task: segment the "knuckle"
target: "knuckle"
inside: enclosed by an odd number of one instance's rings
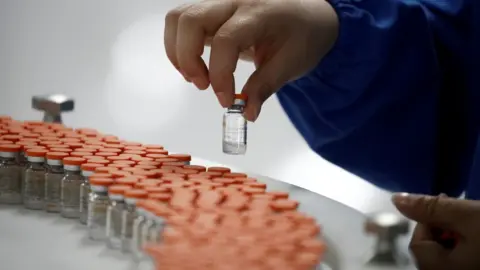
[[[424,205],[425,209],[425,214],[429,217],[437,216],[436,215],[438,208],[440,197],[436,196],[433,197],[429,196],[425,196],[420,199],[420,203]]]
[[[212,41],[212,47],[220,47],[231,46],[235,46],[235,40],[234,36],[232,32],[227,30],[219,30],[215,35]]]
[[[182,13],[178,19],[180,24],[185,25],[195,25],[200,23],[202,17],[199,9],[195,8],[190,8]]]
[[[165,21],[168,23],[176,23],[180,17],[183,11],[180,9],[174,9],[170,11],[166,14]]]

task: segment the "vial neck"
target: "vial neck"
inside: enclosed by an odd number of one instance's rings
[[[243,112],[244,108],[244,106],[239,104],[236,104],[232,105],[229,109],[228,107],[228,112]]]
[[[79,171],[69,170],[65,170],[65,174],[68,175],[79,175],[82,173]]]

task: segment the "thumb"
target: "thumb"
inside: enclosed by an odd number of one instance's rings
[[[242,91],[242,92],[248,96],[248,101],[245,110],[245,118],[250,121],[255,121],[259,115],[263,104],[267,99],[281,88],[285,84],[289,81],[292,76],[288,67],[289,63],[289,55],[292,54],[288,52],[287,47],[282,47],[277,53],[267,60],[259,64],[247,81]]]
[[[420,223],[434,225],[444,229],[449,229],[454,231],[461,232],[461,228],[459,228],[461,224],[468,224],[468,220],[472,218],[472,213],[475,208],[470,201],[461,200],[445,197],[421,195],[412,195],[404,193],[400,194],[394,194],[392,200],[398,210],[406,217]]]
[[[409,246],[412,253],[416,263],[418,269],[423,270],[432,270],[453,269],[448,266],[448,253],[445,249],[435,242],[428,241],[420,243]]]

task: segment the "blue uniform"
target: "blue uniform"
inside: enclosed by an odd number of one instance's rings
[[[451,196],[457,196],[465,190],[468,198],[480,199],[480,54],[480,0],[329,0],[340,18],[340,31],[338,40],[334,47],[315,69],[305,76],[284,86],[278,93],[278,99],[291,120],[313,150],[326,159],[382,188],[394,191],[428,194],[436,194],[443,192]]]

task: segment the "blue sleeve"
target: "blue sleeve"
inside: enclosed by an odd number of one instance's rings
[[[340,19],[340,32],[336,45],[314,70],[305,76],[284,86],[277,95],[282,106],[293,123],[312,149],[327,160],[363,178],[377,186],[392,191],[431,194],[436,168],[436,141],[438,94],[442,85],[442,76],[437,49],[439,40],[451,49],[461,51],[463,41],[455,26],[447,22],[463,11],[463,0],[377,0],[330,0]],[[464,188],[461,183],[448,193],[459,193]]]

